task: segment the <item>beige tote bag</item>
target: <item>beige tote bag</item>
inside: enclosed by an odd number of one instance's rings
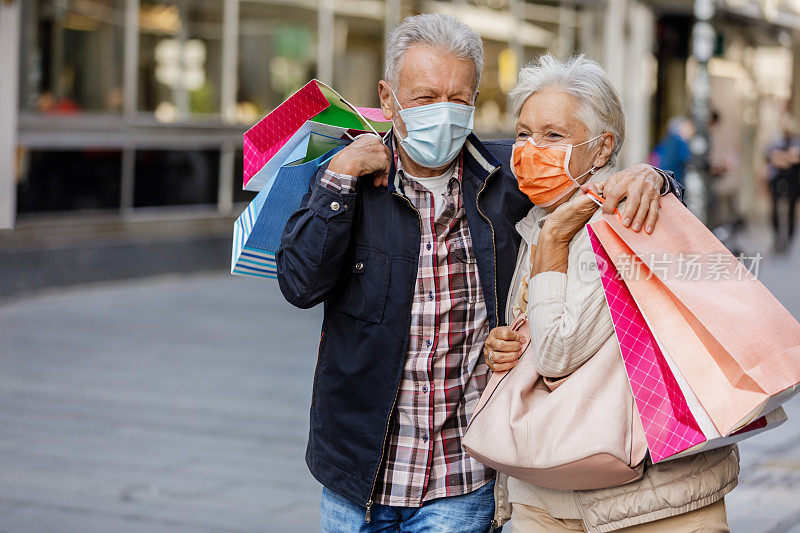
[[[517,365],[509,371],[493,374],[470,422],[462,443],[466,451],[477,460],[509,476],[546,488],[562,490],[589,490],[616,486],[640,479],[643,475],[647,444],[621,357],[616,337],[612,335],[596,354],[568,377],[555,380],[544,378],[537,373],[532,346],[529,340]],[[530,339],[527,316],[523,314],[510,326]]]

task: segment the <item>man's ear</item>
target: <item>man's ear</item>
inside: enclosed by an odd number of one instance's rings
[[[475,106],[478,100],[479,94],[480,96],[480,91],[478,90],[476,90],[473,102],[473,106]]]
[[[393,120],[393,98],[389,84],[384,79],[378,82],[378,94],[383,115],[386,120]]]

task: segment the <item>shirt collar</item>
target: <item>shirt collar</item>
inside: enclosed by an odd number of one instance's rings
[[[396,172],[399,177],[399,192],[405,195],[405,187],[409,186],[419,191],[425,191],[427,190],[414,180],[410,179],[403,170],[401,159],[399,156],[399,147],[396,138],[392,137],[392,141],[393,147],[392,151]],[[453,194],[457,186],[459,191],[462,179],[463,171],[463,149],[456,157],[453,164],[455,168],[448,184],[448,194]]]

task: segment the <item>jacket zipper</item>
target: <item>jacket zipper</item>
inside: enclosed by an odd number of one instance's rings
[[[488,180],[500,167],[496,167],[493,171],[488,174],[484,181],[483,185],[476,195],[476,207],[479,213],[488,223],[492,233],[492,238],[494,261],[493,265],[494,267],[494,285],[495,291],[494,296],[495,306],[496,324],[499,320],[499,311],[497,307],[497,283],[496,260],[496,248],[492,223],[479,207],[479,203],[480,195],[486,187]],[[480,411],[472,414],[472,418],[468,424],[468,429],[472,422]],[[505,379],[506,376],[502,376],[501,381]],[[483,407],[486,407],[487,400]]]
[[[381,450],[381,459],[375,472],[370,492],[368,501],[366,502],[365,523],[371,523],[371,508],[374,502],[373,497],[378,476],[380,472],[383,461],[386,443],[388,436],[389,427],[391,419],[391,415],[395,408],[401,384],[398,383],[391,408],[387,420]],[[411,202],[408,198],[393,191],[391,194],[406,201],[411,208],[417,213],[421,240],[422,230],[421,213]]]
[[[496,247],[494,229],[492,223],[479,206],[480,195],[485,189],[489,179],[500,167],[496,167],[493,171],[488,174],[484,181],[483,185],[476,195],[476,209],[489,225],[492,236],[494,283],[495,323],[498,323],[497,284],[496,253]],[[371,523],[371,508],[374,502],[373,497],[377,480],[383,461],[381,459],[373,477],[373,480],[368,501],[366,502],[365,523]],[[381,457],[383,458],[392,413],[395,407],[400,388],[400,384],[397,386],[391,409],[388,416],[381,449]],[[421,239],[422,231],[421,213],[412,203],[408,198],[393,191],[392,195],[402,199],[417,213]]]
[[[479,203],[480,197],[487,185],[490,177],[495,174],[500,167],[497,167],[487,175],[481,188],[476,195],[476,208],[479,213],[486,221],[490,228],[492,236],[493,265],[494,275],[494,292],[495,314],[495,325],[499,324],[500,319],[499,315],[497,283],[497,268],[496,247],[494,229],[490,220],[481,209]],[[494,533],[499,527],[499,522],[494,516],[490,525],[490,533]],[[475,416],[473,413],[473,420]]]
[[[487,175],[481,188],[476,195],[476,207],[478,212],[487,222],[490,228],[492,236],[493,265],[494,275],[494,289],[495,317],[495,326],[500,323],[498,302],[497,279],[497,265],[495,235],[493,225],[489,219],[481,209],[479,205],[480,197],[487,185],[490,177],[495,174],[500,167],[497,167]]]

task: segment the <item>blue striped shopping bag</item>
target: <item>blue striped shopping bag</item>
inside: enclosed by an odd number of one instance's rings
[[[343,147],[339,146],[310,161],[286,165],[280,168],[273,179],[268,182],[234,223],[231,274],[277,279],[275,255],[279,247],[282,233],[288,219],[300,206],[303,196],[308,192],[310,182],[314,177],[319,167]]]

